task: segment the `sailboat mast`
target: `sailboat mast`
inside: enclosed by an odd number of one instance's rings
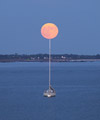
[[[49,88],[50,90],[51,82],[51,39],[49,39]]]

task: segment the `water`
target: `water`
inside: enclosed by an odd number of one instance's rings
[[[0,63],[0,120],[100,120],[100,62],[75,62],[70,63],[52,63],[52,84],[56,91],[56,97],[52,98],[47,98],[43,97],[43,91],[47,89],[48,89],[48,63]]]

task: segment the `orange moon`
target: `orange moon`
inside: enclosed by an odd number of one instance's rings
[[[41,33],[43,37],[47,39],[51,39],[55,38],[58,34],[58,29],[56,25],[52,23],[47,23],[43,25],[41,29]]]

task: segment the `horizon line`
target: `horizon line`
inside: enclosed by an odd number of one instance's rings
[[[4,54],[0,53],[0,55],[41,55],[39,54],[44,55],[46,55],[44,54],[49,55],[49,53],[28,53],[30,54],[24,53],[8,53]],[[84,54],[72,53],[53,53],[50,55],[84,55],[89,56],[87,55],[92,56],[96,55],[94,56],[99,55],[100,55],[100,53],[94,54]]]

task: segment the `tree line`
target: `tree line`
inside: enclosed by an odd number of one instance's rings
[[[33,54],[29,55],[23,54],[24,55],[14,54],[8,54],[4,55],[0,54],[0,60],[3,59],[9,59],[7,60],[12,59],[30,59],[28,60],[35,59],[48,59],[49,57],[49,55],[47,54]],[[84,55],[70,54],[52,54],[51,57],[53,59],[70,59],[68,60],[75,59],[73,60],[78,59],[100,59],[100,54],[94,55]]]

